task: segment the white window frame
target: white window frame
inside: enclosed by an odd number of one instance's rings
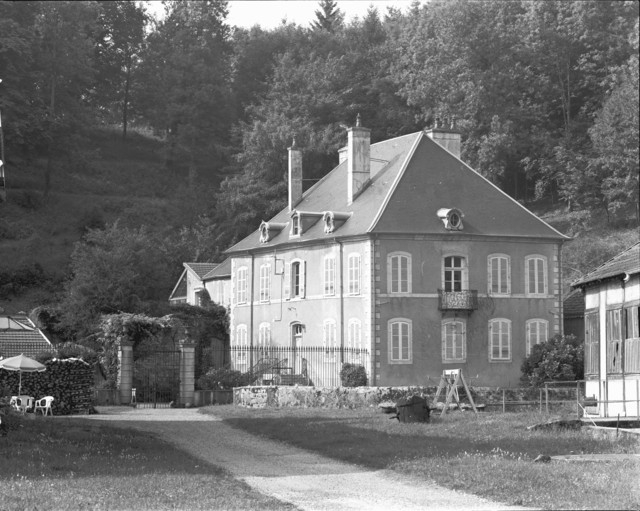
[[[512,362],[512,321],[506,318],[494,318],[489,321],[488,328],[488,334],[489,362]],[[494,343],[494,333],[497,333],[498,339],[499,356],[495,357],[493,353]],[[503,348],[506,346],[508,353],[507,357],[502,356]],[[506,335],[506,343],[504,338]]]
[[[396,251],[388,254],[387,259],[387,280],[388,292],[391,294],[407,294],[412,292],[412,257],[410,253]],[[406,260],[406,280],[402,281],[402,262]],[[394,261],[397,261],[397,266],[394,271]]]
[[[324,296],[335,296],[336,280],[336,259],[334,255],[327,255],[324,259],[323,284],[323,290]]]
[[[269,322],[264,322],[259,324],[258,348],[263,350],[268,349],[271,345],[271,326]]]
[[[509,296],[511,293],[511,259],[509,255],[505,254],[492,254],[488,256],[488,294],[495,296]],[[493,262],[497,262],[497,279],[494,278],[493,267]],[[505,282],[502,281],[502,270],[503,264],[506,268],[505,277]],[[498,289],[496,292],[493,288],[493,283],[496,283]]]
[[[347,295],[352,296],[356,296],[361,294],[361,255],[358,253],[350,253],[348,256],[348,262],[347,266],[348,272],[348,278]]]
[[[247,290],[248,268],[245,266],[240,266],[236,271],[236,304],[242,304],[247,303]]]
[[[447,318],[442,321],[441,333],[442,345],[442,363],[466,363],[467,345],[467,334],[466,321],[461,318]],[[457,344],[454,339],[448,337],[451,328],[460,328],[459,332],[455,332],[461,335],[460,347],[460,355],[456,357],[456,351]],[[449,342],[453,340],[453,344],[451,347]],[[453,352],[453,356],[448,355],[449,352]]]
[[[325,362],[336,362],[337,358],[337,325],[335,319],[325,319],[323,323],[323,347],[325,354]]]
[[[289,300],[292,299],[301,299],[306,297],[306,261],[297,258],[286,264],[285,269],[285,299]],[[298,274],[299,278],[298,285],[298,291],[296,295],[294,281],[295,274],[294,270],[297,264],[299,266]]]
[[[527,296],[538,297],[546,297],[548,294],[548,264],[546,256],[536,254],[525,256],[525,292]],[[534,263],[535,279],[535,284],[534,289],[531,289],[530,280],[530,265]],[[539,289],[539,272],[542,271],[543,282],[542,289]]]
[[[234,341],[235,352],[236,358],[235,356],[236,363],[241,364],[246,364],[248,360],[248,335],[247,324],[241,324],[236,327],[236,335]]]
[[[259,294],[259,298],[260,302],[269,302],[271,297],[270,295],[271,279],[271,265],[267,263],[260,266],[259,283],[260,283]]]
[[[362,339],[362,323],[360,319],[354,318],[350,318],[348,322],[347,348],[355,350],[363,350]]]
[[[456,291],[465,291],[469,289],[468,278],[468,260],[466,255],[460,254],[445,254],[442,259],[442,275],[441,273],[442,290],[446,292],[456,292],[454,284],[455,282],[455,278],[452,282],[452,289],[447,290],[447,282],[446,277],[447,271],[460,271],[461,273],[460,277],[461,289]],[[461,259],[461,267],[446,266],[446,259],[455,257]]]
[[[412,321],[407,318],[394,318],[388,321],[388,358],[389,364],[413,364],[412,355]],[[406,352],[406,358],[403,354],[404,349],[403,342],[404,332],[403,332],[406,326],[406,336],[407,341]],[[396,351],[394,346],[394,336],[399,336],[401,340]],[[397,333],[394,333],[394,326],[396,326],[400,329]]]
[[[526,321],[526,356],[530,355],[534,345],[548,341],[548,321],[540,318],[534,318]]]
[[[300,237],[301,233],[301,229],[302,225],[301,218],[299,213],[295,213],[295,214],[291,216],[291,227],[290,236],[293,237]]]

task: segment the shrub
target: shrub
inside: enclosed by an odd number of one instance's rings
[[[581,380],[584,376],[584,368],[583,359],[584,353],[583,342],[572,335],[566,336],[557,335],[546,342],[533,346],[531,353],[523,362],[521,368],[523,374],[521,380],[525,385],[540,386],[546,381],[564,381]]]
[[[198,379],[198,387],[203,390],[210,390],[231,389],[235,387],[240,387],[250,385],[256,380],[255,376],[250,372],[245,373],[225,367],[225,368],[211,370],[205,375]]]
[[[367,386],[367,374],[364,366],[358,364],[344,363],[340,373],[341,381],[343,387],[350,387]]]

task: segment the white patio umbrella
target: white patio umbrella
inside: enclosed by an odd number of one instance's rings
[[[21,354],[21,355],[0,360],[0,369],[5,369],[11,371],[19,371],[19,390],[18,395],[21,395],[21,378],[22,372],[42,372],[46,370],[45,366],[35,360]]]

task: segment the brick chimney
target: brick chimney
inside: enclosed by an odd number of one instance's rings
[[[370,178],[370,129],[361,127],[360,116],[358,113],[356,126],[348,129],[347,159],[348,173],[348,181],[347,185],[348,193],[348,204],[352,203]]]
[[[288,204],[290,213],[294,209],[297,203],[301,200],[303,192],[302,181],[302,152],[296,146],[295,138],[294,138],[291,146],[288,150]]]
[[[455,117],[449,123],[446,118],[444,123],[442,123],[440,117],[436,117],[435,123],[434,127],[425,131],[426,135],[436,142],[448,151],[458,158],[460,158],[461,150],[461,133],[457,130]]]

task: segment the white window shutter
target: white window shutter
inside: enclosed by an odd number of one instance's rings
[[[492,274],[492,258],[488,258],[488,265],[487,272],[488,278],[487,276],[488,287],[488,291],[487,291],[490,295],[492,292],[492,279],[493,281]]]
[[[511,295],[511,272],[510,257],[505,258],[506,269],[507,293]]]
[[[526,328],[526,356],[529,356],[531,352],[532,347],[531,330],[531,323],[527,321]]]
[[[291,263],[286,263],[285,265],[284,280],[284,297],[287,301],[288,300],[290,299],[291,291]]]
[[[306,287],[306,261],[301,261],[299,266],[300,270],[300,297],[303,298],[305,297]]]

